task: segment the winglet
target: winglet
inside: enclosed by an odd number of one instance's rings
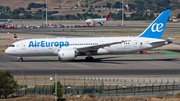
[[[162,35],[163,35],[166,24],[169,16],[171,12],[171,10],[166,10],[164,11],[150,24],[143,33],[139,35],[139,37],[143,37],[154,38],[161,39]]]

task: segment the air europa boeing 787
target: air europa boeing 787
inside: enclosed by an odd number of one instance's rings
[[[170,39],[161,39],[162,36],[166,25],[166,23],[170,14],[171,10],[166,10],[161,13],[143,32],[139,35],[134,37],[91,37],[71,38],[49,38],[31,39],[27,39],[19,41],[16,42],[10,45],[5,51],[6,54],[18,56],[19,61],[23,61],[23,56],[57,56],[59,60],[72,60],[76,58],[78,56],[84,56],[82,55],[88,56],[84,59],[87,61],[92,61],[94,60],[92,56],[95,55],[116,54],[125,54],[137,52],[144,50],[148,50],[153,48],[160,47],[164,45],[166,45],[172,42]]]

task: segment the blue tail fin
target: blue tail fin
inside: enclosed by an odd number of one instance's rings
[[[161,39],[162,36],[167,22],[168,18],[170,14],[171,10],[166,10],[164,11],[150,24],[143,33],[139,35],[139,37],[143,37],[154,38]]]

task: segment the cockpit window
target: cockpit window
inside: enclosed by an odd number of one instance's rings
[[[15,45],[9,45],[9,47],[15,47]]]

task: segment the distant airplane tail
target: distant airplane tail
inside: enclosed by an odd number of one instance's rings
[[[143,37],[154,38],[161,39],[162,35],[163,35],[166,24],[169,16],[171,12],[171,10],[166,10],[164,11],[150,24],[143,33],[139,35],[139,37]]]
[[[110,14],[109,12],[106,16],[106,21],[110,20],[109,19],[109,14]]]

